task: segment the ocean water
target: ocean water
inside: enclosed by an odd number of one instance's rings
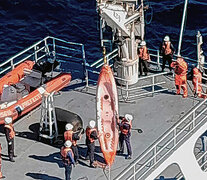
[[[95,0],[25,0],[0,0],[0,63],[27,47],[48,35],[66,40],[85,44],[86,57],[89,62],[92,62],[100,58],[101,51],[99,36],[99,32],[97,28],[97,23],[98,17],[96,11],[96,4]],[[155,49],[159,48],[160,43],[165,35],[169,35],[176,49],[177,49],[184,4],[184,0],[149,0],[146,4],[150,3],[151,9],[146,12],[146,16],[147,21],[152,20],[150,24],[146,25],[146,40],[149,47]],[[207,0],[189,0],[187,20],[184,32],[181,55],[196,58],[196,35],[198,30],[202,33],[204,42],[203,48],[204,52],[207,51],[207,44],[206,40],[207,30]]]

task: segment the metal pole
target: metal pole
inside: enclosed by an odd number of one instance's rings
[[[129,89],[128,85],[129,87],[128,82],[127,80],[126,82],[126,101],[129,97],[129,92],[128,87]]]
[[[10,64],[11,62],[11,67],[13,71],[14,68],[14,63],[12,58]]]
[[[88,91],[89,85],[89,81],[88,83],[89,79],[88,76],[88,71],[86,69],[86,75],[85,79],[86,83],[86,91]]]
[[[198,38],[196,38],[197,40],[197,64],[199,64],[200,54],[200,47],[199,38],[201,35],[199,30],[198,33],[196,37]]]
[[[144,2],[143,4],[144,0],[141,0],[141,12],[142,10],[141,15],[141,40],[144,40],[144,24],[145,26],[144,19]]]
[[[86,68],[87,64],[85,55],[85,51],[84,46],[83,44],[82,47],[81,46],[82,50],[83,66],[83,74],[84,78],[83,79],[85,78],[86,80],[87,72],[87,66]],[[83,80],[82,79],[82,81],[83,81]]]
[[[156,146],[153,151],[154,151],[154,165],[155,165],[157,161],[156,158],[157,154],[156,150]]]
[[[53,50],[55,53],[56,54],[55,42],[55,38],[53,38]]]
[[[157,50],[157,66],[159,70],[160,68],[160,57],[159,50]]]
[[[100,24],[99,25],[100,33],[101,47],[103,46],[103,33],[102,24],[103,22],[101,17],[100,19]]]
[[[34,55],[35,58],[35,62],[37,62],[37,46],[35,44],[34,49],[35,57]]]
[[[179,40],[178,51],[178,55],[177,53],[178,57],[180,55],[181,47],[183,32],[185,20],[187,7],[188,1],[189,0],[185,0],[185,3],[184,8],[182,21],[180,35]]]
[[[154,88],[155,81],[155,77],[153,75],[152,80],[152,96],[154,96],[155,86]]]
[[[136,180],[136,175],[135,164],[133,167],[133,179]]]

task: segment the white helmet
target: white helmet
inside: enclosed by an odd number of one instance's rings
[[[170,41],[170,37],[169,36],[165,36],[164,39],[164,41]]]
[[[9,124],[12,123],[12,118],[10,117],[6,117],[4,121],[5,121],[5,124]]]
[[[132,121],[133,120],[133,116],[129,114],[125,114],[125,119],[128,121]]]
[[[67,140],[64,144],[65,147],[71,147],[72,143],[70,140]]]
[[[89,123],[89,127],[92,128],[94,128],[96,124],[97,123],[93,120],[92,119]]]
[[[147,45],[146,44],[146,42],[145,41],[141,41],[140,45],[143,46]]]
[[[68,130],[72,130],[73,129],[73,125],[71,123],[67,123],[69,124],[66,124],[65,129]]]

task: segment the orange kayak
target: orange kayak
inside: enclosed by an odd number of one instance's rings
[[[116,83],[111,69],[108,65],[104,65],[101,70],[98,81],[97,88],[96,98],[97,114],[97,125],[99,136],[99,141],[102,152],[107,165],[111,166],[115,158],[118,142],[119,138],[118,129],[118,97]]]
[[[15,103],[7,107],[0,109],[0,124],[4,124],[4,119],[9,116],[12,117],[13,121],[17,119],[19,117],[27,113],[41,104],[42,99],[42,95],[46,90],[49,94],[50,93],[54,91],[56,92],[67,86],[70,83],[71,79],[71,74],[67,73],[63,73],[55,77],[51,80],[46,83],[33,91],[27,95],[20,99],[16,101],[13,102]],[[21,64],[17,67],[23,67],[24,69],[24,66],[20,66]],[[16,72],[15,69],[11,72]],[[13,81],[12,84],[15,84]]]

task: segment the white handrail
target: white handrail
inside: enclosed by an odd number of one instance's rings
[[[28,59],[37,61],[47,56],[48,55],[50,55],[50,51],[49,47],[51,44],[53,48],[53,52],[54,50],[56,55],[57,54],[56,51],[57,49],[61,49],[68,48],[65,50],[70,51],[76,51],[80,53],[82,53],[82,58],[77,58],[78,60],[82,60],[84,65],[86,64],[85,58],[85,54],[84,45],[80,43],[69,42],[61,39],[49,36],[48,36],[43,39],[37,42],[31,46],[27,48],[5,61],[0,64],[0,68],[1,68],[0,74],[2,74],[10,70],[11,67],[13,69],[15,66]],[[69,48],[73,46],[75,48]],[[60,44],[62,45],[58,45],[58,43]],[[59,56],[61,56],[60,53]],[[63,44],[64,42],[64,46]]]
[[[93,67],[101,62],[103,62],[103,58],[100,58],[100,59],[96,61],[92,64],[91,63],[90,67]],[[112,56],[111,55],[116,53],[118,50],[119,49],[116,49],[106,55],[107,60],[110,60],[108,58],[110,57],[108,56]],[[96,68],[98,68],[97,66]],[[113,56],[113,58],[114,58],[114,57]],[[103,63],[102,64],[103,66]],[[101,66],[101,65],[100,64],[100,66]]]
[[[198,125],[202,124],[205,121],[207,121],[206,117],[202,118],[196,125],[196,121],[202,114],[203,116],[203,112],[207,111],[207,105],[206,103],[207,99],[205,99],[205,100],[195,107],[187,114],[176,124],[169,130],[160,138],[148,149],[141,155],[140,155],[138,159],[133,162],[132,165],[125,169],[120,175],[115,178],[116,180],[123,179],[123,178],[132,168],[138,164],[142,164],[140,166],[137,170],[132,176],[133,178],[138,172],[142,172],[142,174],[137,178],[139,179],[148,172],[151,171],[154,166],[158,166],[160,161],[166,156],[169,155],[170,152],[175,149],[181,144],[178,144],[182,141],[196,129]],[[159,151],[163,151],[161,149],[157,150],[157,146],[165,141],[167,137],[172,136],[172,133],[174,137],[173,137],[171,141],[173,141],[175,140],[175,145],[173,142],[173,147],[170,148],[161,158],[160,156],[158,161],[156,161],[155,156],[156,158],[159,154]],[[187,134],[186,134],[181,138],[178,140],[176,140],[176,139],[184,130],[192,124],[193,125],[192,127]],[[173,134],[175,131],[176,132],[179,126],[184,123],[185,122],[185,124],[183,128],[177,134]],[[155,160],[155,161],[152,166],[149,166],[146,170],[146,165],[153,160]],[[205,107],[202,111],[197,114],[196,115],[196,111],[200,109],[204,104],[205,106]],[[149,155],[150,152],[156,152],[156,157],[154,154],[153,156],[149,158],[147,155]],[[146,157],[148,157],[146,162],[142,163],[139,163]],[[192,120],[191,120],[187,122],[186,121],[190,116],[192,116]]]

